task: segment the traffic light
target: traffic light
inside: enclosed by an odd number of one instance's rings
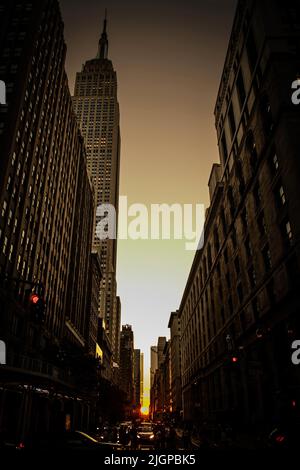
[[[235,364],[236,363],[238,363],[238,357],[234,355],[232,356],[231,357],[231,362]]]
[[[44,299],[39,295],[37,293],[33,293],[30,295],[29,302],[30,308],[32,316],[34,320],[40,323],[44,323],[45,313],[45,309],[46,307]]]

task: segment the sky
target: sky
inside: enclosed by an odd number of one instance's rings
[[[233,0],[112,0],[104,2],[100,0],[60,0],[62,14],[65,25],[65,38],[67,46],[67,58],[66,65],[71,93],[73,94],[75,76],[86,60],[95,57],[105,9],[108,8],[109,57],[112,61],[118,77],[118,97],[120,105],[122,146],[121,153],[120,196],[128,196],[128,203],[155,204],[209,204],[208,181],[212,165],[219,160],[213,113],[237,1]],[[119,240],[118,245],[118,266],[117,271],[118,291],[122,304],[122,324],[131,324],[134,330],[135,346],[145,352],[145,383],[149,383],[150,346],[156,344],[158,336],[170,336],[167,326],[171,311],[178,309],[195,253],[186,250],[184,242],[179,240]]]

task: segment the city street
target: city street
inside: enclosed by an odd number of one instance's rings
[[[0,0],[0,451],[25,452],[68,450],[105,453],[108,462],[97,460],[98,465],[126,464],[126,452],[131,466],[200,465],[197,456],[220,451],[236,457],[239,450],[298,450],[300,441],[300,57],[300,0],[159,0],[110,0],[108,9],[100,0]]]

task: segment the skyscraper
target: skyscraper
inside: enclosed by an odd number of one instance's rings
[[[157,346],[151,346],[151,353],[150,372],[150,387],[152,387],[155,373],[158,368],[158,355]]]
[[[142,407],[144,403],[144,354],[145,353],[141,352],[140,359],[140,397],[140,401]]]
[[[121,389],[125,392],[126,396],[126,400],[131,404],[134,398],[133,394],[134,390],[134,336],[131,325],[123,325],[122,327],[120,343],[120,383]]]
[[[170,357],[171,379],[171,395],[172,411],[179,415],[182,407],[181,380],[181,334],[180,321],[178,317],[178,311],[171,313],[169,322],[168,326],[170,329]]]
[[[138,408],[142,406],[143,404],[143,395],[144,387],[143,383],[144,369],[144,354],[139,350],[141,349],[134,349],[134,405]]]
[[[134,404],[137,408],[141,404],[140,400],[140,396],[141,376],[141,353],[140,349],[134,349]]]
[[[108,58],[107,20],[105,15],[103,30],[99,43],[97,56],[85,63],[81,72],[77,73],[73,100],[74,108],[85,141],[87,153],[87,163],[92,177],[95,190],[95,196],[96,208],[105,203],[115,207],[117,215],[118,209],[119,186],[120,152],[119,106],[117,99],[117,77],[112,63]],[[117,299],[116,271],[117,243],[115,239],[101,240],[94,233],[93,248],[99,248],[101,255],[101,267],[103,275],[99,289],[100,299],[99,315],[104,319],[106,329],[111,342],[114,360],[118,361],[120,323],[120,304]],[[102,217],[96,216],[96,227]]]
[[[94,408],[91,401],[82,395],[83,377],[78,364],[87,364],[84,355],[90,334],[87,286],[93,230],[94,200],[90,178],[87,171],[84,143],[74,114],[64,66],[66,51],[61,14],[57,0],[33,0],[29,3],[14,0],[9,2],[0,2],[1,35],[0,40],[0,77],[7,85],[7,104],[0,110],[0,137],[1,159],[0,184],[0,301],[1,305],[0,334],[7,347],[6,368],[0,370],[0,429],[6,429],[18,442],[37,430],[53,430],[64,425],[64,416],[69,415],[74,426],[84,413],[89,417],[82,426],[87,430]],[[78,410],[70,409],[67,396],[71,386],[80,401]],[[59,410],[50,397],[57,392],[62,394]],[[39,391],[43,387],[45,400],[40,400]]]

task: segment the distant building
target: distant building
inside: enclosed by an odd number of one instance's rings
[[[158,361],[157,346],[151,346],[150,353],[150,385],[152,388],[155,373],[158,368]]]
[[[88,297],[89,301],[88,308],[88,313],[86,325],[86,330],[87,346],[89,354],[95,357],[96,351],[96,347],[98,339],[98,321],[99,299],[99,284],[102,276],[99,252],[96,249],[91,252],[90,257],[91,255],[90,269],[88,281]]]
[[[166,337],[159,337],[158,342],[156,347],[151,347],[151,372],[154,371],[150,392],[150,415],[153,417],[162,417],[166,413],[171,413],[171,373],[170,350],[170,341],[167,341]],[[155,365],[158,367],[154,370]],[[156,350],[157,352],[157,359],[156,356]]]
[[[141,352],[140,359],[140,376],[141,374],[140,381],[140,400],[141,406],[143,406],[144,400],[144,353]]]
[[[182,407],[182,395],[181,372],[181,336],[180,321],[178,317],[178,311],[171,313],[168,327],[170,328],[170,356],[171,378],[171,402],[172,412],[176,414],[179,418]]]
[[[158,338],[157,349],[157,363],[158,369],[164,360],[164,352],[167,341],[166,337],[160,337]]]
[[[137,409],[139,409],[142,405],[142,403],[141,396],[143,392],[141,391],[142,387],[142,380],[143,374],[142,359],[143,355],[139,349],[135,349],[134,352],[134,404]]]
[[[120,388],[124,391],[128,403],[133,404],[134,400],[134,336],[131,325],[123,325],[121,330],[120,349]]]

